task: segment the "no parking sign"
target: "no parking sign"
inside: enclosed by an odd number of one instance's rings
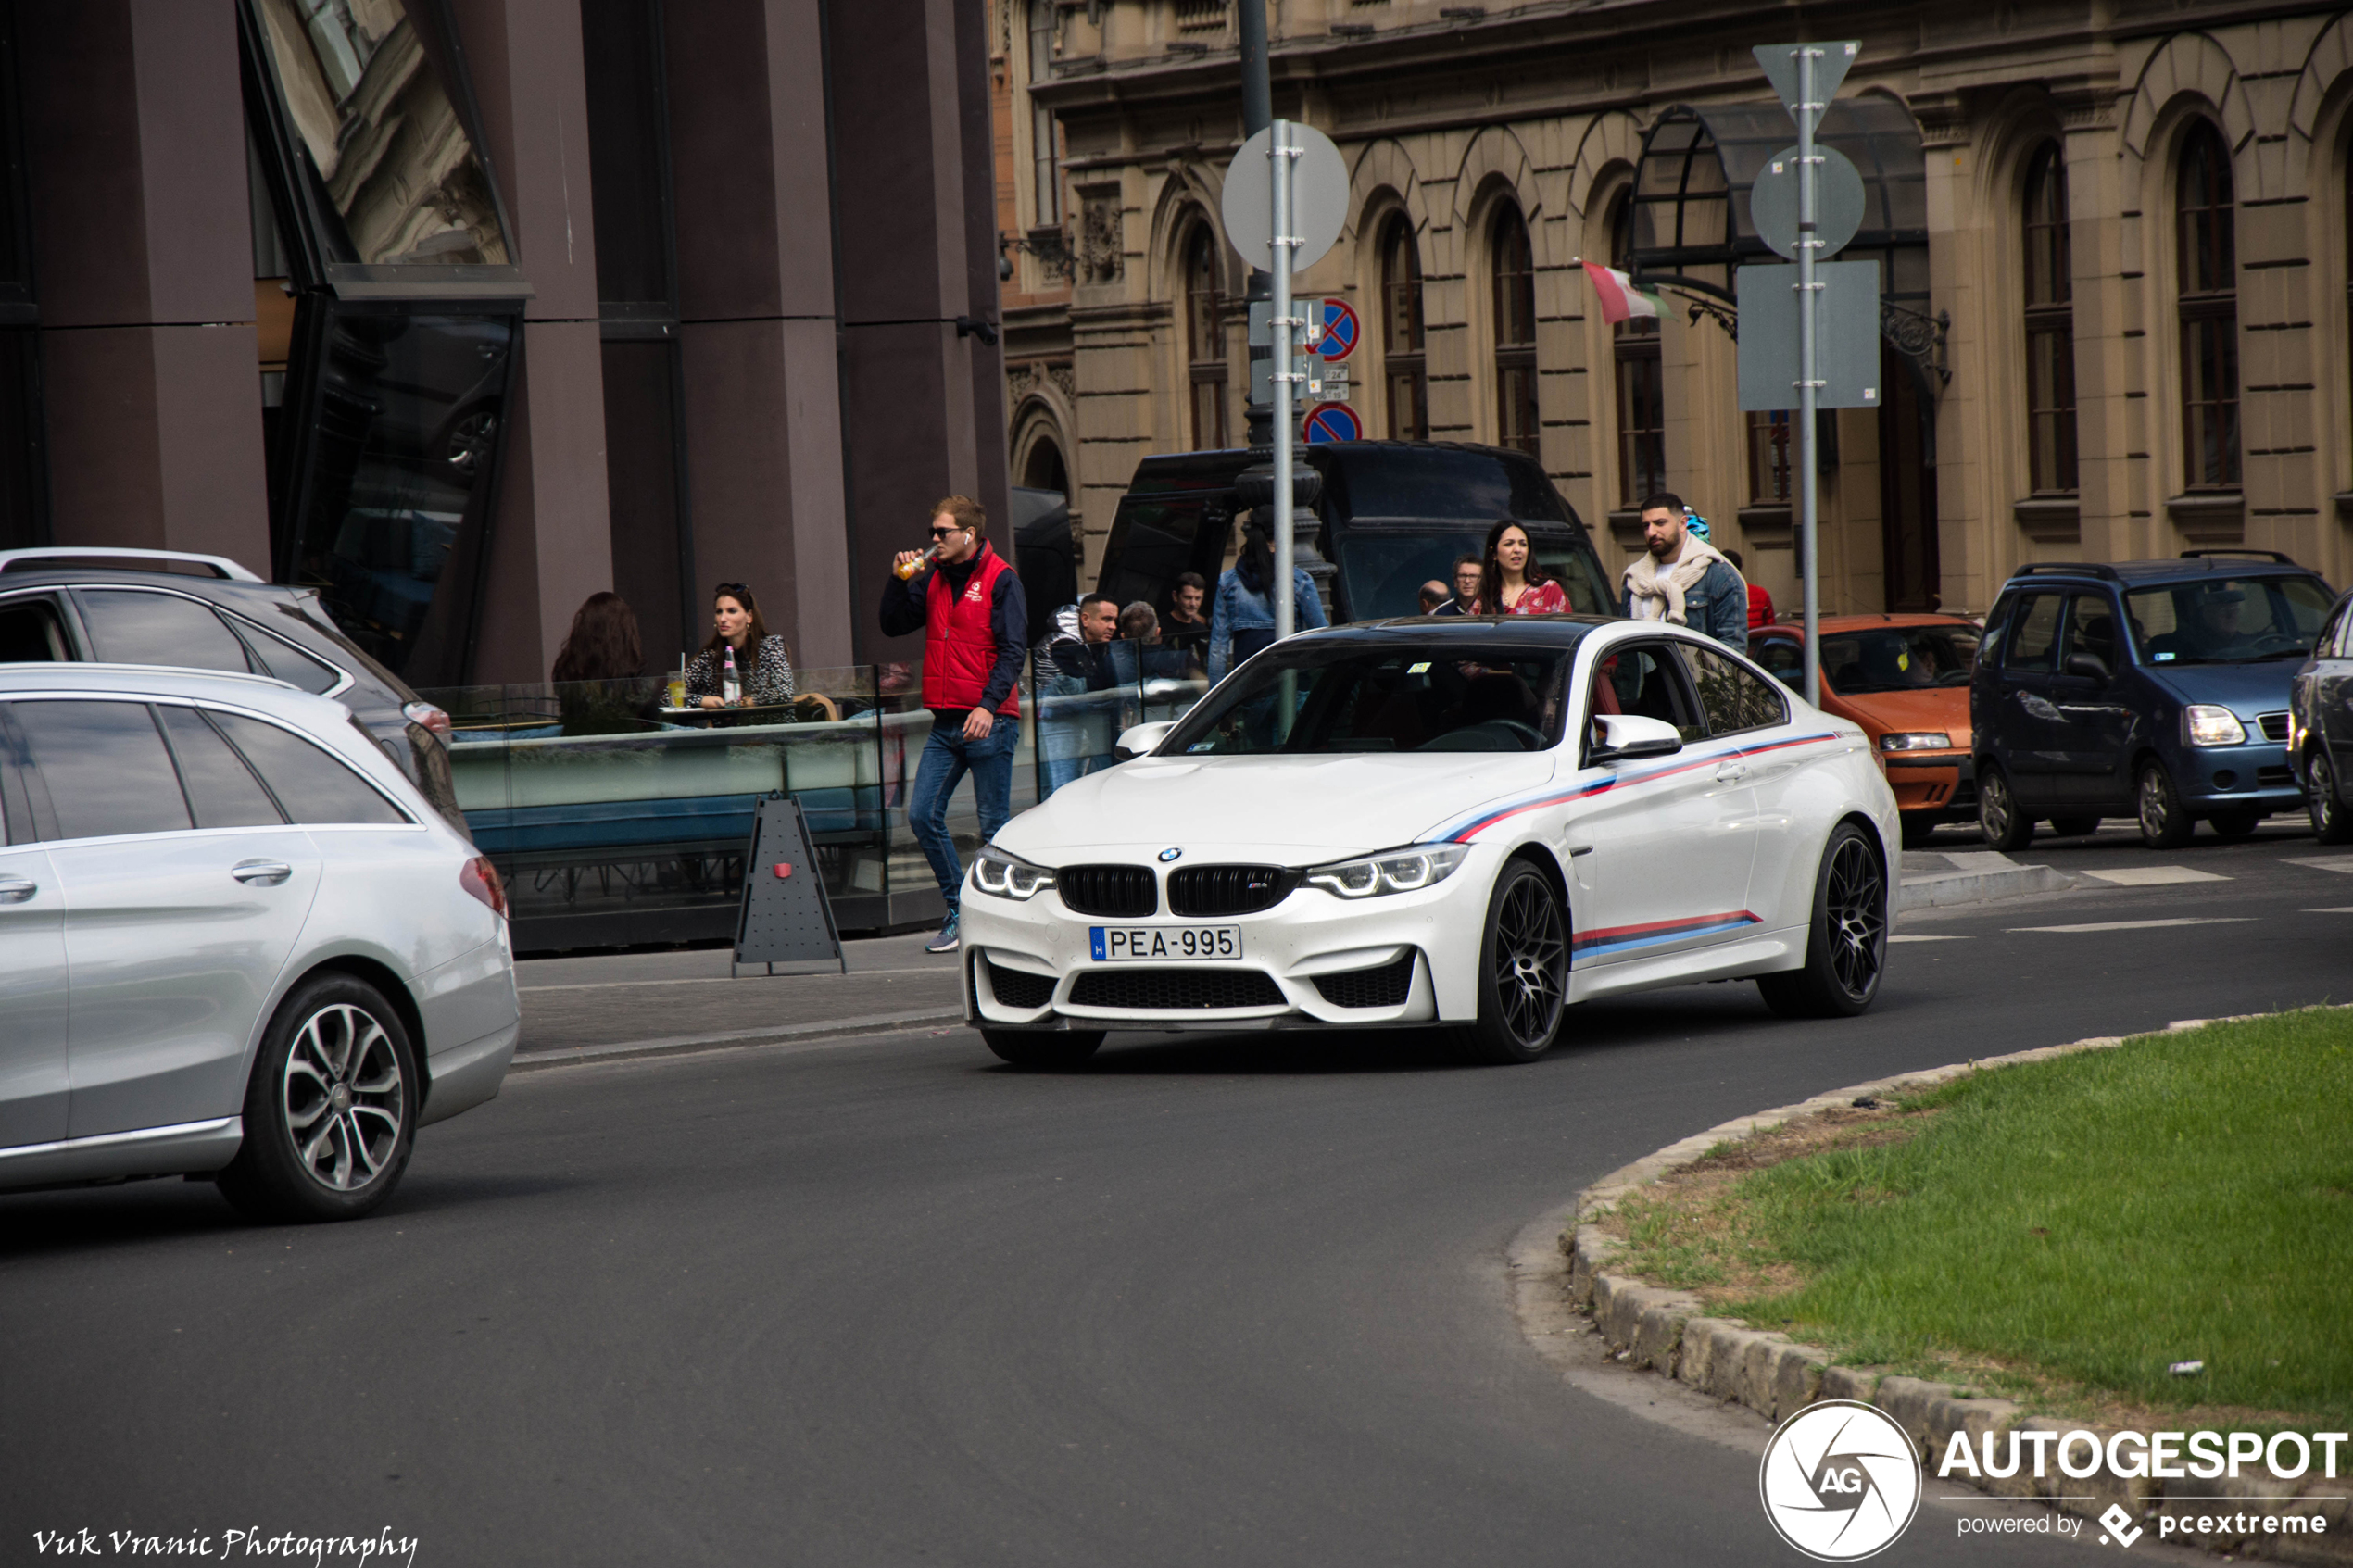
[[[1323,332],[1314,352],[1327,364],[1346,360],[1357,345],[1361,336],[1361,322],[1355,311],[1344,299],[1327,296],[1319,303]]]
[[[1348,404],[1325,401],[1308,412],[1303,428],[1303,439],[1310,445],[1362,440],[1361,420]]]

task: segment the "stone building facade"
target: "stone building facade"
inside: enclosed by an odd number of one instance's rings
[[[2341,583],[2353,578],[2353,357],[2347,357],[2353,17],[2341,8],[2218,0],[1993,0],[1967,6],[1888,0],[1789,9],[1731,0],[1457,6],[1432,0],[1269,0],[1275,110],[1329,133],[1352,170],[1347,230],[1300,287],[1352,302],[1365,327],[1351,390],[1368,433],[1519,445],[1536,453],[1614,560],[1640,548],[1631,505],[1661,483],[1695,505],[1784,608],[1796,602],[1788,417],[1740,411],[1730,313],[1712,298],[1758,250],[1689,267],[1655,326],[1605,324],[1579,260],[1653,265],[1668,245],[1667,179],[1733,183],[1716,221],[1747,221],[1730,128],[1779,106],[1750,49],[1795,35],[1861,41],[1840,96],[1885,167],[1882,267],[1885,405],[1825,416],[1820,495],[1824,608],[1984,609],[2010,570],[2030,559],[2133,559],[2212,546],[2282,550]],[[1241,266],[1218,227],[1223,172],[1240,139],[1237,43],[1230,0],[1012,0],[994,36],[1024,57],[1002,80],[1012,165],[1021,295],[1007,297],[1009,344],[1051,382],[1066,343],[1070,383],[1035,399],[1063,423],[1090,566],[1139,457],[1240,440],[1247,366]],[[1050,224],[1039,218],[1035,125],[1051,118],[1062,141]],[[1056,300],[1038,264],[1056,245],[1066,253],[1067,305]]]

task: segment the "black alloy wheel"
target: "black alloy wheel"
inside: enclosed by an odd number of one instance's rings
[[[2101,820],[2097,814],[2076,814],[2051,818],[2052,832],[2060,836],[2083,836],[2097,832]]]
[[[1880,857],[1865,830],[1848,822],[1833,831],[1824,851],[1818,874],[1805,963],[1800,969],[1757,976],[1759,991],[1769,1009],[1782,1016],[1818,1018],[1856,1016],[1870,1007],[1883,976],[1889,922],[1889,884]]]
[[[2161,762],[2151,760],[2144,764],[2139,775],[2137,796],[2137,815],[2145,845],[2151,848],[2174,849],[2187,843],[2195,831],[2195,820],[2183,808],[2169,773]]]
[[[1900,821],[1902,846],[1907,849],[1926,848],[1931,841],[1935,829],[1939,824],[1932,814],[1923,811],[1907,811],[1901,814]]]
[[[1104,1031],[1044,1031],[982,1028],[983,1040],[996,1056],[1013,1066],[1029,1069],[1065,1069],[1078,1066],[1092,1057],[1103,1042]]]
[[[2264,814],[2255,810],[2211,812],[2207,820],[2217,836],[2226,840],[2236,840],[2251,836],[2257,830]]]
[[[2033,820],[2023,816],[2004,772],[1988,763],[1979,779],[1979,816],[1981,830],[1989,848],[2006,852],[2024,847],[2032,838]]]
[[[378,989],[349,974],[326,971],[300,984],[280,1007],[265,1035],[245,1100],[240,1150],[216,1179],[224,1197],[256,1218],[286,1223],[358,1219],[381,1204],[397,1185],[409,1159],[423,1087],[402,1018]]]
[[[2334,845],[2353,841],[2353,822],[2340,796],[2330,759],[2324,750],[2315,748],[2307,759],[2307,806],[2315,836],[2321,843]]]
[[[1565,1010],[1569,954],[1567,922],[1560,898],[1543,874],[1524,859],[1508,862],[1491,892],[1481,950],[1478,1019],[1461,1039],[1461,1052],[1469,1060],[1491,1064],[1516,1064],[1536,1060],[1555,1042]]]

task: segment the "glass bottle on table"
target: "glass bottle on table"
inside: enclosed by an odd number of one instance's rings
[[[724,706],[739,706],[741,696],[741,684],[732,646],[724,646],[724,660],[722,680],[722,697]]]

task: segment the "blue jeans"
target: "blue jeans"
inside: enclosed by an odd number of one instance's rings
[[[1045,798],[1064,785],[1089,773],[1112,765],[1114,759],[1108,754],[1062,759],[1047,759],[1043,761],[1044,778],[1040,798]]]
[[[960,726],[936,722],[921,757],[908,809],[910,826],[937,878],[950,922],[959,918],[963,869],[946,820],[950,797],[968,771],[973,777],[982,842],[987,843],[1009,818],[1013,764],[1021,727],[1017,720],[1000,714],[989,734],[979,740],[965,740]]]

